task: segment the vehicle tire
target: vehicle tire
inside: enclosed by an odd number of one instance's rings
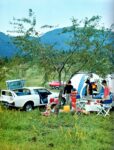
[[[55,89],[59,90],[59,87],[55,87]]]
[[[10,108],[7,102],[4,104],[1,105],[5,108],[3,109],[9,109]]]
[[[33,110],[33,103],[29,103],[31,102],[27,103],[24,105],[24,110],[28,112]]]

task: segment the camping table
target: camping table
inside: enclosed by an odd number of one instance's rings
[[[90,104],[85,104],[85,110],[88,111],[99,111],[99,109],[100,103],[90,102]]]

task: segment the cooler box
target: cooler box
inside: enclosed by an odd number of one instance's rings
[[[70,106],[69,105],[65,105],[63,108],[63,111],[66,112],[70,112]]]

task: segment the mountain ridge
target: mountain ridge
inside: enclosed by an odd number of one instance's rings
[[[40,37],[40,40],[42,44],[54,45],[55,48],[61,50],[63,49],[66,50],[68,49],[68,44],[66,47],[65,40],[66,42],[69,37],[71,35],[66,33],[61,34],[62,32],[62,28],[57,28],[59,29],[55,29],[47,32]],[[14,45],[12,39],[14,37],[4,34],[6,33],[0,32],[0,56],[3,57],[11,57],[17,53],[18,52],[18,48]]]
[[[68,41],[69,43],[72,37],[72,33],[70,32],[65,32],[64,34],[63,29],[65,28],[58,28],[47,32],[40,37],[40,40],[42,44],[46,44],[54,46],[55,49],[58,50],[65,50],[65,51],[69,49],[71,47],[68,45]],[[19,50],[13,43],[13,37],[5,34],[6,33],[0,32],[0,57],[5,57],[9,58],[13,56],[17,53],[19,52]],[[114,37],[114,32],[113,35]],[[112,40],[111,38],[110,40]]]

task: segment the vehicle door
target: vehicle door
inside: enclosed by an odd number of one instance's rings
[[[52,93],[46,89],[42,88],[40,89],[34,89],[35,93],[39,95],[40,97],[40,104],[47,104],[48,102],[48,95],[50,95]]]

